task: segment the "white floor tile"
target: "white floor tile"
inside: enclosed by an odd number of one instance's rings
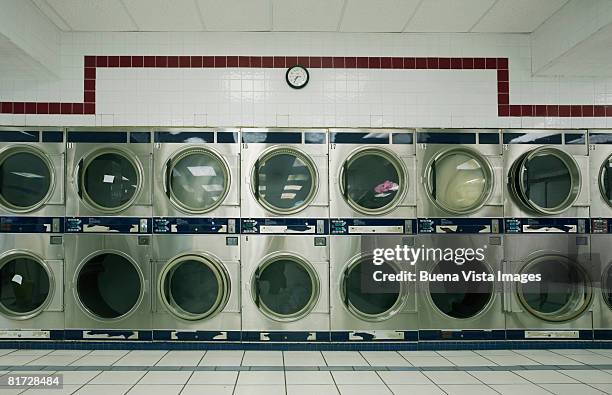
[[[472,376],[465,372],[457,371],[427,371],[423,373],[436,385],[447,384],[481,384],[476,378]]]
[[[234,386],[236,383],[238,375],[238,371],[195,371],[191,376],[188,382],[189,385],[229,385]]]
[[[0,357],[0,366],[22,366],[37,359],[41,357],[40,355],[15,355],[13,353]]]
[[[603,355],[592,354],[590,355],[569,355],[569,358],[584,364],[593,365],[612,365],[612,357],[608,357]]]
[[[15,349],[0,349],[0,356],[12,353],[13,352],[17,350]]]
[[[599,384],[611,384],[611,390],[612,388],[612,374],[607,373],[603,371],[595,370],[563,370],[558,372],[560,373],[569,376],[583,383],[592,384],[590,383]]]
[[[284,351],[283,353],[285,366],[326,366],[325,361],[320,351]]]
[[[454,366],[452,362],[449,361],[445,358],[440,356],[434,357],[429,357],[425,356],[421,357],[408,357],[404,355],[408,362],[410,362],[413,366],[417,367],[440,366],[438,367],[450,366]]]
[[[186,384],[193,372],[189,371],[148,371],[141,379],[138,383],[138,385],[145,384],[149,384],[153,385],[155,384],[182,385]]]
[[[363,358],[359,352],[353,351],[325,351],[322,353],[328,366],[369,366],[368,362]]]
[[[116,362],[115,361],[114,366],[154,366],[168,351],[146,350],[147,351],[139,350],[136,351],[132,351]]]
[[[281,351],[246,351],[243,358],[242,362],[242,366],[283,366],[283,356]]]
[[[146,371],[103,371],[89,382],[89,384],[135,384],[145,375]]]
[[[50,349],[21,349],[15,351],[11,353],[11,355],[16,356],[18,355],[23,356],[43,356],[48,354],[52,352],[54,350]]]
[[[578,394],[583,395],[603,395],[606,393],[593,387],[589,386],[585,384],[542,384],[541,386],[545,389],[556,395],[574,395]]]
[[[474,352],[480,355],[486,357],[491,356],[516,356],[517,354],[511,350],[477,350]]]
[[[434,385],[390,385],[389,387],[394,395],[446,395],[438,386]]]
[[[612,386],[611,386],[608,384],[590,384],[591,386],[600,390],[607,394],[612,394]]]
[[[74,395],[122,395],[126,393],[131,387],[131,385],[97,385],[87,384],[79,389]]]
[[[333,385],[334,381],[330,372],[326,371],[286,371],[285,374],[286,383],[294,385]]]
[[[282,371],[241,371],[238,376],[237,385],[253,385],[262,384],[260,385],[268,384],[272,385],[279,384],[285,385],[284,372]]]
[[[549,384],[572,383],[578,382],[570,377],[569,377],[557,372],[553,370],[523,370],[521,371],[515,371],[515,373],[535,384]]]
[[[347,385],[351,384],[360,385],[368,385],[383,384],[383,382],[379,376],[373,371],[333,371],[332,375],[336,384],[341,385],[345,384]]]
[[[389,389],[384,385],[337,385],[341,395],[392,395]]]
[[[481,356],[468,356],[464,357],[456,356],[446,356],[445,358],[455,365],[460,367],[479,366],[486,366],[497,365],[489,359]]]
[[[379,371],[378,374],[386,384],[391,385],[428,385],[433,384],[422,372],[412,371]]]
[[[165,355],[157,362],[156,366],[197,366],[198,364],[205,354],[205,351],[170,351]]]
[[[236,350],[214,350],[210,351],[208,350],[198,365],[202,366],[240,366],[241,364],[244,353],[244,351]]]
[[[59,350],[55,350],[48,354],[46,355],[49,356],[84,356],[92,352],[90,351],[92,350],[75,350],[67,349],[65,350],[61,349]]]
[[[230,385],[186,385],[181,392],[180,395],[232,395],[234,390],[234,384]]]
[[[479,384],[481,385],[440,385],[440,388],[449,395],[497,395],[497,392],[491,388],[485,385]]]
[[[335,385],[320,385],[287,385],[286,389],[287,391],[287,395],[338,395],[339,393]]]
[[[144,385],[138,384],[131,388],[127,394],[130,395],[178,395],[181,391],[184,385],[164,385],[160,384],[152,385]]]
[[[612,357],[612,349],[592,349],[589,351],[591,351],[597,354]]]
[[[508,384],[502,385],[491,385],[491,388],[503,395],[550,395],[550,393],[539,386],[532,384],[520,384],[516,385]]]
[[[398,353],[405,357],[436,357],[441,355],[436,352],[437,351],[417,350],[419,351],[399,351]]]
[[[397,352],[381,351],[362,351],[361,354],[368,363],[372,366],[413,366]]]
[[[46,355],[48,356],[43,356],[28,363],[27,365],[36,366],[64,366],[68,365],[84,356],[80,355]]]
[[[557,354],[565,356],[584,355],[592,355],[596,354],[596,353],[588,349],[551,349],[553,350],[548,350],[550,351]]]
[[[95,356],[87,355],[79,359],[78,359],[70,364],[72,366],[110,366],[119,360],[122,357],[118,355],[112,356]]]
[[[63,384],[85,384],[92,380],[95,377],[101,373],[100,371],[59,371],[55,373],[63,375]]]
[[[249,385],[236,385],[233,395],[285,395],[286,393],[284,385],[255,385],[257,386]]]
[[[516,354],[514,355],[490,355],[486,356],[487,359],[500,366],[531,366],[540,365],[540,363],[521,355]]]
[[[528,381],[522,377],[517,375],[512,372],[504,371],[468,371],[468,373],[475,377],[479,380],[485,384],[529,384],[529,381]]]
[[[437,351],[437,355],[438,354],[445,357],[476,357],[480,356],[474,351],[468,350],[443,350],[441,351]]]
[[[60,388],[53,388],[53,389],[38,387],[34,388],[30,388],[20,393],[28,395],[35,394],[40,394],[40,395],[44,394],[49,395],[49,394],[56,395],[68,395],[72,394],[76,391],[82,386],[78,385],[73,385],[65,384]],[[4,390],[3,388],[1,394],[5,394]]]
[[[90,356],[97,356],[95,357],[102,356],[117,356],[122,357],[126,355],[131,351],[128,350],[93,350],[87,355]]]
[[[579,358],[588,358],[585,356],[572,356],[572,358],[565,357],[558,355],[549,356],[549,355],[544,356],[534,355],[526,355],[531,359],[541,364],[546,365],[581,365],[582,363],[576,359]],[[596,356],[592,358],[594,359],[600,358]]]

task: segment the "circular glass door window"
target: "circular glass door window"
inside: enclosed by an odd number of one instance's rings
[[[451,213],[460,214],[473,212],[479,209],[486,201],[491,192],[493,180],[493,174],[491,168],[486,159],[475,152],[465,149],[451,149],[435,157],[428,167],[426,176],[428,193],[433,202],[441,208]]]
[[[375,148],[368,148],[357,152],[349,157],[343,165],[340,176],[341,180],[341,191],[348,204],[358,212],[366,214],[378,214],[386,212],[394,208],[402,194],[404,187],[405,173],[398,159],[391,153]]]
[[[30,318],[41,311],[48,300],[52,292],[52,285],[50,279],[50,275],[45,265],[29,256],[15,256],[4,259],[4,263],[0,263],[0,301],[1,309],[6,315],[18,318]]]
[[[88,260],[79,270],[77,280],[77,292],[80,301],[87,310],[96,317],[103,319],[118,319],[136,308],[142,293],[142,280],[139,272],[131,261],[120,255],[112,253],[103,253]]]
[[[299,319],[307,315],[314,307],[319,295],[319,284],[317,276],[310,264],[295,257],[280,257],[264,263],[256,270],[253,285],[254,298],[260,309],[272,319],[284,321],[291,321]]]
[[[318,183],[316,169],[310,158],[295,149],[279,148],[268,152],[258,159],[254,167],[252,181],[255,196],[261,205],[272,212],[280,214],[295,213],[305,208],[315,196]]]
[[[602,280],[602,295],[608,307],[612,310],[612,264],[609,264],[604,272]]]
[[[439,281],[432,281],[428,282],[430,296],[433,303],[440,312],[450,317],[458,319],[466,319],[474,317],[486,309],[493,297],[493,283],[488,281],[466,281],[462,272],[468,272],[473,271],[478,274],[483,273],[490,274],[491,272],[485,263],[478,261],[470,261],[466,262],[462,265],[458,265],[451,261],[440,261],[431,272],[431,275],[436,276],[438,275],[449,276],[449,280]],[[453,281],[452,276],[458,276],[459,281]]]
[[[136,163],[121,153],[115,152],[107,152],[98,155],[91,159],[85,162],[81,183],[82,188],[86,202],[89,203],[99,210],[113,212],[119,211],[125,208],[131,204],[140,188],[141,181],[138,169]]]
[[[53,183],[53,174],[50,162],[45,158],[44,154],[28,149],[15,149],[6,152],[0,156],[0,203],[10,210],[18,212],[25,212],[33,210],[41,206],[48,198],[52,189]]]
[[[564,257],[551,255],[538,258],[526,264],[520,273],[527,274],[541,274],[541,282],[529,282],[518,287],[518,297],[524,308],[537,318],[547,321],[557,322],[571,320],[582,314],[589,306],[591,299],[591,291],[590,282],[585,271],[580,266]]]
[[[373,280],[373,271],[380,271],[384,274],[397,274],[398,272],[394,265],[386,261],[382,265],[374,266],[370,258],[362,258],[347,267],[344,273],[341,286],[341,296],[345,305],[350,312],[361,319],[371,321],[381,321],[389,318],[396,313],[401,303],[401,286],[396,282],[378,282]]]
[[[606,160],[602,165],[600,172],[600,180],[599,184],[602,197],[608,204],[608,205],[612,206],[612,155],[606,159]]]
[[[206,259],[196,256],[186,256],[169,263],[161,274],[160,281],[161,297],[163,302],[172,313],[180,318],[191,320],[200,320],[214,315],[224,307],[229,293],[229,282],[226,274],[220,266]]]
[[[168,164],[168,170],[167,179],[171,201],[181,209],[191,213],[204,213],[210,211],[220,205],[228,192],[229,186],[229,170],[223,160],[217,155],[207,150],[201,149],[193,149],[180,154]]]
[[[576,163],[571,156],[560,150],[548,147],[542,147],[526,154],[513,165],[511,173],[513,194],[528,208],[536,212],[544,214],[554,214],[562,212],[572,205],[578,196],[581,183],[580,172]]]

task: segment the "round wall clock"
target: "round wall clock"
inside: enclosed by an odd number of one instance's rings
[[[309,80],[309,74],[306,68],[300,65],[296,65],[287,69],[286,76],[286,80],[289,86],[295,89],[300,89],[306,86]]]

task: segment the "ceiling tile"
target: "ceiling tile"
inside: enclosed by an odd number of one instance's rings
[[[267,31],[271,30],[271,5],[270,0],[197,0],[204,20],[206,30],[217,31]]]
[[[74,31],[133,31],[137,29],[123,6],[119,0],[46,0],[53,8],[66,22]]]
[[[274,0],[273,5],[273,30],[278,31],[336,31],[337,29],[344,0]]]
[[[400,32],[414,11],[420,0],[347,0],[347,4],[345,10],[340,26],[340,31],[345,32]]]
[[[474,32],[510,32],[514,33],[525,32],[532,32],[541,24],[565,4],[569,0],[499,0],[473,29]]]
[[[135,21],[140,31],[201,31],[203,28],[198,9],[194,0],[123,0],[128,11]]]
[[[485,12],[491,7],[495,0],[424,0],[406,27],[405,32],[468,32]]]

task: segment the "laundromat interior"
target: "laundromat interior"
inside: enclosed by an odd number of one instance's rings
[[[612,0],[0,0],[0,394],[473,394],[612,394]]]

